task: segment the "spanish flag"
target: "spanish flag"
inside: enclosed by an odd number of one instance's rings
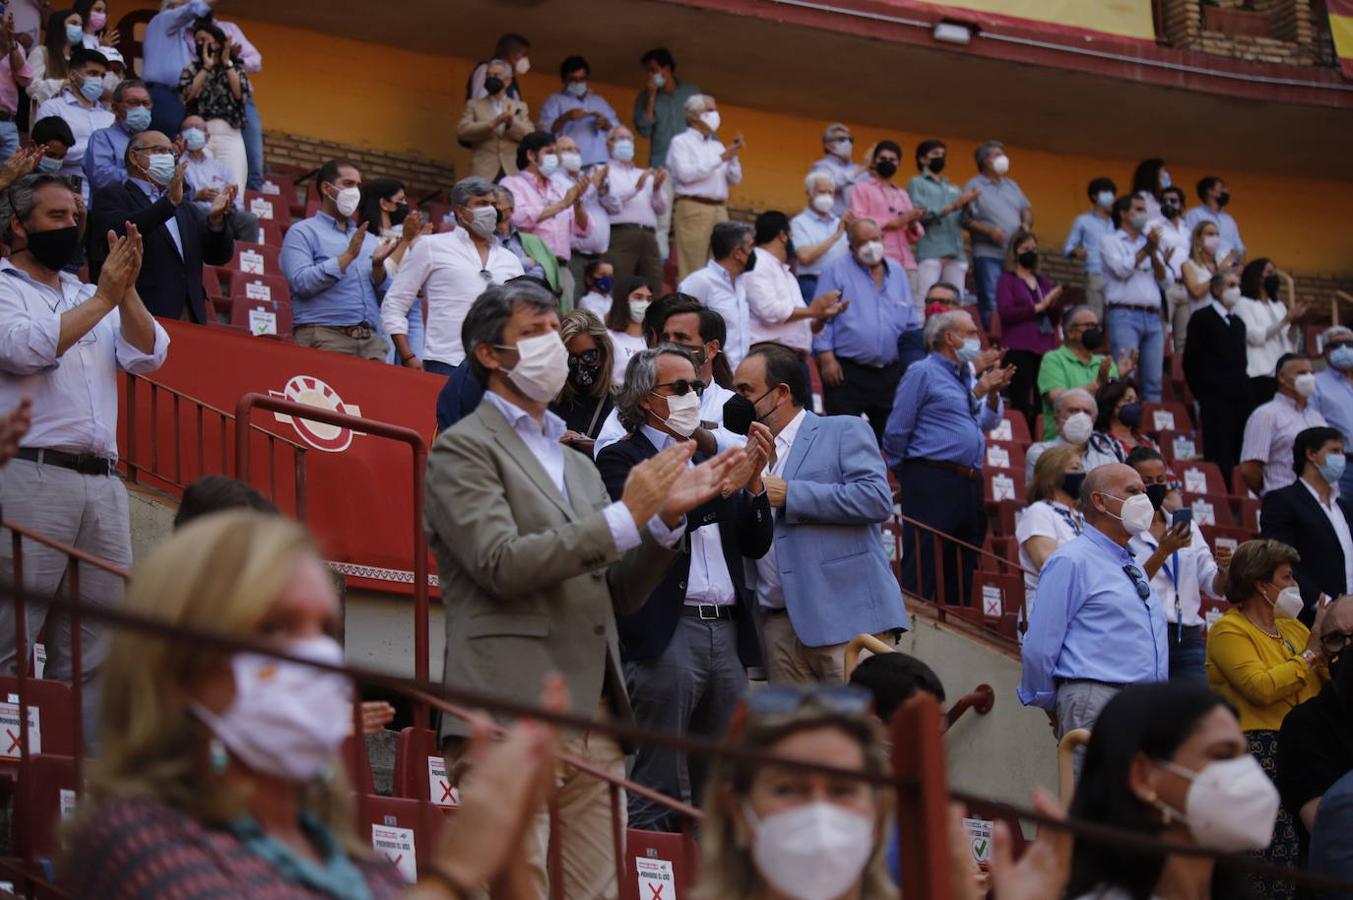
[[[1336,53],[1339,57],[1343,74],[1346,78],[1353,79],[1353,0],[1326,0],[1329,16],[1331,32]]]

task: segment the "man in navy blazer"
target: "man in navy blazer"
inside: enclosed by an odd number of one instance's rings
[[[1264,493],[1260,517],[1261,537],[1282,541],[1297,550],[1301,560],[1291,568],[1303,598],[1303,610],[1298,619],[1311,628],[1317,610],[1323,603],[1353,591],[1353,504],[1338,495],[1337,485],[1346,462],[1344,436],[1336,428],[1319,426],[1303,430],[1294,439],[1293,462],[1298,478],[1294,484]]]
[[[871,428],[859,417],[837,416],[819,417],[806,409],[810,391],[797,355],[778,345],[761,345],[752,349],[734,374],[735,397],[725,407],[725,428],[754,434],[767,430],[773,439],[773,451],[765,481],[768,501],[773,510],[775,536],[770,552],[746,565],[762,618],[762,640],[770,682],[843,682],[845,649],[850,640],[863,632],[890,639],[909,624],[900,588],[886,557],[880,524],[892,517],[893,505],[884,464]]]
[[[753,454],[725,487],[726,494],[686,514],[688,541],[642,609],[616,620],[631,705],[637,722],[672,733],[716,737],[724,734],[735,708],[748,691],[747,667],[762,666],[755,617],[755,597],[744,578],[742,557],[759,558],[768,551],[774,530],[761,475],[770,449],[768,440],[748,443]],[[688,439],[699,423],[698,376],[687,351],[670,347],[643,351],[631,358],[616,406],[628,435],[602,449],[595,461],[610,494],[618,499],[632,468],[676,442]],[[639,783],[689,804],[699,804],[709,762],[664,747],[640,746],[630,776]],[[635,794],[628,795],[629,827],[652,831],[680,831],[680,820],[667,808]]]
[[[144,131],[131,138],[125,157],[128,180],[96,190],[92,202],[89,240],[91,275],[94,279],[108,251],[107,231],[124,234],[127,221],[136,224],[143,238],[144,258],[136,289],[152,315],[205,323],[207,319],[202,265],[226,265],[233,255],[233,240],[226,227],[226,218],[233,209],[235,189],[232,185],[219,193],[208,212],[184,200],[185,162],[172,167],[175,146],[161,132]]]

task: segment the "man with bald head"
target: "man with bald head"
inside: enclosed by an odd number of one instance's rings
[[[207,313],[202,273],[204,264],[225,265],[233,255],[233,241],[225,222],[234,205],[236,186],[230,185],[221,190],[206,210],[185,199],[186,161],[179,162],[175,145],[161,132],[147,130],[132,136],[125,154],[127,180],[98,189],[93,197],[90,254],[92,271],[96,273],[109,252],[106,236],[109,230],[124,235],[127,223],[136,225],[144,242],[144,257],[136,286],[147,309],[154,315],[206,323]]]
[[[824,407],[827,415],[866,415],[880,443],[893,403],[894,394],[907,365],[925,355],[921,330],[923,323],[912,302],[907,272],[899,262],[884,255],[881,226],[871,218],[856,219],[847,230],[850,254],[833,262],[820,275],[816,289],[818,297],[836,290],[847,304],[842,312],[824,325],[812,342],[824,388]]]
[[[1155,513],[1139,473],[1127,465],[1116,463],[1098,467],[1088,474],[1081,489],[1080,509],[1086,520],[1083,533],[1054,552],[1043,567],[1022,650],[1023,676],[1017,695],[1023,704],[1041,707],[1055,723],[1058,739],[1071,730],[1092,727],[1102,707],[1125,685],[1167,680],[1169,656],[1164,608],[1127,547],[1130,538],[1148,530]]]

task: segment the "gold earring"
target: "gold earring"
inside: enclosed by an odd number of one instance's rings
[[[1171,810],[1153,793],[1148,800],[1156,809],[1160,816],[1160,824],[1163,826],[1169,826],[1174,821],[1174,816]]]

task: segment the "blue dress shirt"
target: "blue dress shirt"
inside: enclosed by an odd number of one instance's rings
[[[369,233],[365,235],[360,253],[343,272],[339,270],[338,257],[345,252],[351,238],[351,231],[342,231],[334,218],[321,211],[310,218],[293,224],[286,233],[280,258],[280,266],[288,281],[292,296],[293,325],[353,326],[364,323],[379,331],[380,321],[379,298],[390,282],[388,275],[378,288],[371,280],[372,265],[371,256],[379,244],[378,238]]]
[[[882,290],[878,288],[870,271],[849,254],[830,264],[820,275],[816,291],[819,296],[834,290],[841,290],[841,299],[849,301],[848,308],[825,326],[813,339],[814,353],[833,352],[838,358],[873,367],[890,365],[898,360],[898,339],[903,332],[921,328],[922,323],[912,303],[909,281],[906,272],[896,260],[884,258],[885,276]]]
[[[1167,623],[1162,603],[1153,590],[1144,602],[1138,595],[1133,581],[1121,567],[1136,563],[1129,552],[1088,523],[1080,536],[1055,550],[1040,573],[1037,594],[1022,648],[1023,674],[1017,694],[1022,704],[1055,710],[1056,679],[1088,679],[1115,685],[1165,681],[1168,677]]]
[[[999,399],[995,410],[974,395],[971,368],[952,361],[936,352],[910,366],[899,383],[884,435],[883,449],[890,468],[907,459],[923,459],[949,462],[975,469],[982,468],[986,432],[996,427],[1003,415],[1003,399]]]
[[[1315,376],[1316,389],[1310,403],[1325,419],[1328,425],[1340,431],[1344,438],[1346,452],[1353,452],[1353,386],[1342,372],[1328,366]],[[1340,495],[1345,498],[1353,497],[1353,466],[1348,466],[1340,480]]]
[[[1082,247],[1088,252],[1083,265],[1087,273],[1102,274],[1102,266],[1100,256],[1100,247],[1103,239],[1115,232],[1111,218],[1099,216],[1093,212],[1087,212],[1079,215],[1074,221],[1063,250],[1065,256],[1072,256],[1075,249]]]
[[[612,128],[620,123],[619,117],[607,101],[590,89],[581,99],[563,90],[548,97],[542,107],[538,124],[541,131],[553,132],[554,123],[561,115],[574,109],[581,109],[589,115],[567,122],[557,134],[569,136],[577,143],[584,167],[605,162],[610,158],[606,145],[607,130],[599,129],[594,113],[604,117]]]
[[[132,137],[124,122],[119,121],[108,127],[97,130],[91,134],[82,165],[85,179],[91,186],[91,192],[107,186],[121,183],[127,179],[127,172],[124,161],[126,152]]]
[[[143,80],[168,86],[176,90],[182,69],[194,60],[189,41],[184,41],[184,31],[197,19],[212,15],[212,7],[204,0],[190,0],[178,7],[164,10],[152,17],[146,27],[143,39]]]
[[[825,216],[808,207],[790,221],[792,241],[799,248],[816,246],[835,236],[835,241],[830,248],[809,265],[799,260],[796,270],[797,275],[819,275],[833,263],[849,254],[848,241],[844,232],[837,233],[841,217],[830,213]]]

